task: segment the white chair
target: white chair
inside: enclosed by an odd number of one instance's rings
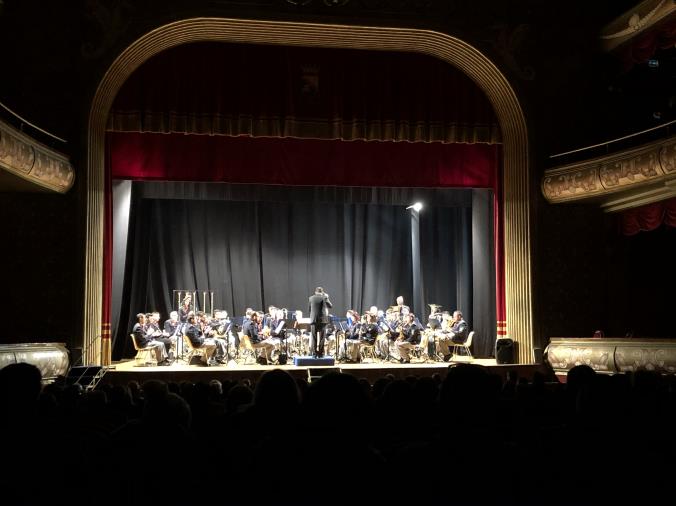
[[[463,355],[472,360],[473,358],[470,348],[473,340],[474,335],[474,331],[470,331],[467,338],[464,343],[453,343],[453,348],[452,352],[454,357],[455,355],[462,356],[457,352],[464,350]]]
[[[133,344],[134,348],[137,352],[135,358],[136,366],[156,366],[157,362],[155,354],[155,349],[151,347],[140,347],[138,343],[134,334],[130,334]]]

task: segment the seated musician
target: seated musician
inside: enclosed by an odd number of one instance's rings
[[[445,319],[446,325],[442,325],[442,331],[439,335],[438,341],[439,349],[443,356],[443,360],[446,361],[450,360],[451,356],[450,347],[449,343],[463,343],[466,341],[468,334],[468,324],[463,318],[461,311],[458,310],[454,311],[451,321]]]
[[[163,365],[170,365],[174,359],[174,355],[172,351],[172,347],[175,347],[176,339],[168,336],[165,336],[159,325],[160,317],[159,312],[154,312],[147,315],[146,330],[146,334],[151,334],[154,340],[161,342],[164,344],[167,357]]]
[[[230,358],[229,350],[231,345],[235,350],[234,354],[236,355],[239,347],[240,342],[238,332],[239,329],[235,323],[230,319],[226,310],[216,310],[214,314],[215,314],[214,328],[216,328],[216,333],[217,337],[224,340],[225,342],[227,354],[226,358]]]
[[[184,333],[186,338],[188,339],[194,348],[204,348],[205,350],[204,361],[206,365],[216,365],[216,361],[212,359],[217,347],[216,342],[211,338],[204,336],[202,326],[198,323],[195,315],[189,315],[188,318]]]
[[[405,305],[404,302],[404,297],[400,295],[396,299],[396,303],[397,303],[396,307],[397,315],[399,320],[402,321],[406,315],[410,313],[410,309],[409,306]]]
[[[204,337],[212,339],[216,346],[216,350],[213,358],[216,363],[223,364],[227,363],[227,346],[228,344],[226,340],[218,336],[217,330],[218,322],[208,317],[205,313],[200,311],[198,314],[199,323]]]
[[[258,313],[254,311],[250,314],[250,319],[245,321],[242,331],[244,336],[248,337],[254,349],[263,348],[265,357],[270,363],[272,352],[274,349],[274,344],[267,339],[259,335],[258,326],[260,318]]]
[[[155,339],[153,335],[154,331],[152,330],[148,333],[146,330],[146,315],[143,313],[137,313],[137,322],[134,326],[132,331],[137,345],[141,348],[152,348],[156,358],[158,365],[166,365],[166,360],[168,357],[164,343]]]
[[[352,309],[351,309],[346,312],[347,324],[347,329],[345,330],[351,330],[353,326],[359,323],[361,319],[360,315],[359,314],[356,310]]]
[[[230,329],[232,325],[228,315],[227,311],[218,309],[214,311],[214,317],[209,324],[216,330],[216,335],[221,338],[226,338],[229,333]]]
[[[166,337],[176,337],[180,333],[181,327],[177,311],[172,311],[170,314],[170,318],[164,322],[163,329],[163,335]]]
[[[378,323],[380,331],[377,341],[376,348],[376,356],[383,359],[387,359],[393,356],[395,349],[394,342],[398,335],[396,330],[400,325],[401,321],[400,317],[400,313],[396,310],[396,306],[392,306],[386,313],[384,318],[380,319]]]
[[[273,328],[272,322],[277,319],[278,312],[278,308],[272,305],[268,306],[268,313],[265,314],[262,322],[262,326],[264,330],[264,327]]]
[[[409,351],[418,344],[419,344],[421,339],[420,330],[415,322],[415,315],[408,313],[405,317],[399,328],[399,333],[395,343],[399,353],[401,363],[410,363]]]
[[[362,345],[374,345],[378,336],[380,330],[376,322],[377,316],[368,313],[362,316],[362,322],[354,326],[350,334],[341,346],[340,355],[343,359],[353,362],[359,362],[359,350]]]
[[[273,306],[270,306],[270,310],[272,311],[267,319],[267,322],[264,326],[262,332],[264,338],[274,345],[274,355],[278,356],[281,351],[282,342],[285,337],[285,332],[284,325],[285,327],[284,314],[282,310]]]

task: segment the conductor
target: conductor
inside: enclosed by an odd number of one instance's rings
[[[332,304],[329,299],[329,295],[325,293],[322,287],[317,287],[314,294],[309,297],[309,305],[311,329],[310,348],[313,357],[318,358],[324,356],[325,328],[330,320],[328,311]]]

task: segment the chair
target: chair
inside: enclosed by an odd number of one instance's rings
[[[374,362],[376,361],[375,348],[375,342],[372,344],[368,344],[364,342],[359,342],[359,350],[360,362],[364,362],[368,357]]]
[[[453,348],[452,352],[454,357],[457,354],[459,357],[461,355],[457,352],[464,350],[464,355],[471,360],[473,357],[471,352],[470,347],[472,343],[474,335],[474,331],[470,331],[467,338],[464,343],[453,343]]]
[[[133,344],[134,348],[137,353],[135,357],[136,366],[145,366],[150,365],[157,366],[157,361],[155,355],[155,350],[151,347],[140,347],[138,343],[134,334],[130,334]]]
[[[419,343],[413,346],[415,347],[409,349],[409,354],[411,361],[414,359],[419,360],[424,363],[426,361],[425,357],[426,351],[421,343]]]
[[[252,364],[257,364],[256,359],[257,357],[256,350],[253,346],[250,337],[242,332],[238,332],[240,340],[239,353],[240,358],[243,359],[243,365],[248,365],[247,361],[250,356],[253,360]]]
[[[187,335],[183,334],[183,343],[184,351],[187,351],[186,356],[186,361],[189,366],[191,359],[195,356],[201,356],[204,363],[208,362],[207,361],[206,349],[201,347],[194,347],[192,343]]]

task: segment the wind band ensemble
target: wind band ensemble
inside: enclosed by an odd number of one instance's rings
[[[284,364],[289,356],[330,356],[343,363],[360,363],[368,357],[380,361],[390,361],[408,364],[413,356],[423,361],[449,361],[452,355],[451,346],[466,342],[469,329],[461,311],[443,312],[438,304],[430,304],[431,311],[425,327],[404,303],[403,297],[397,297],[396,304],[383,311],[373,305],[361,315],[351,308],[342,319],[331,316],[328,311],[331,306],[328,295],[319,287],[310,300],[310,318],[303,318],[302,311],[289,312],[286,308],[268,307],[268,313],[247,308],[241,322],[231,319],[226,310],[215,310],[212,315],[194,309],[190,294],[186,295],[177,311],[173,311],[160,328],[160,313],[139,313],[131,334],[139,348],[151,348],[158,365],[171,365],[181,353],[183,341],[188,339],[192,348],[203,348],[202,363],[208,366],[225,364],[249,354],[260,364]]]

